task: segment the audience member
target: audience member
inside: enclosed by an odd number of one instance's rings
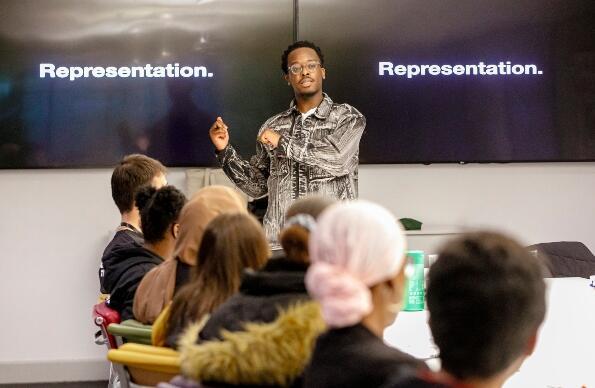
[[[437,373],[413,373],[409,376],[397,376],[387,387],[415,388],[436,387],[454,388],[459,387],[476,388],[499,387],[516,371],[535,348],[538,330],[544,318],[546,310],[545,297],[545,286],[539,261],[517,242],[509,237],[494,232],[477,232],[462,236],[446,245],[429,271],[427,294],[428,309],[430,314],[429,324],[435,343],[440,348],[441,370]]]
[[[116,281],[113,285],[111,294],[107,302],[108,306],[120,312],[121,319],[124,320],[133,318],[133,303],[136,290],[143,276],[150,270],[165,260],[172,258],[175,241],[179,233],[178,217],[186,201],[185,195],[173,186],[165,186],[159,189],[148,186],[139,190],[135,197],[136,203],[140,211],[141,222],[144,232],[144,245],[134,242],[113,250],[111,268]]]
[[[319,197],[311,197],[297,200],[287,211],[285,224],[280,234],[280,241],[286,256],[269,260],[261,271],[245,270],[239,292],[214,311],[199,335],[199,345],[195,344],[196,337],[193,332],[184,351],[191,356],[185,357],[184,368],[192,371],[191,376],[198,380],[205,380],[218,383],[282,385],[302,386],[298,378],[309,358],[314,340],[324,326],[317,306],[307,306],[301,303],[309,300],[304,281],[305,274],[309,264],[308,243],[310,233],[315,227],[315,218],[335,200]],[[286,331],[288,321],[302,321],[298,336],[292,335],[296,330],[296,325],[290,326],[291,332]],[[311,314],[301,314],[305,309],[319,314],[310,319]],[[209,351],[209,356],[205,357],[203,351]],[[248,346],[234,346],[240,343]],[[309,317],[308,323],[303,319]]]
[[[165,329],[165,345],[176,348],[177,338],[188,325],[196,322],[213,311],[239,290],[242,273],[245,268],[253,269],[260,269],[266,262],[270,255],[270,250],[263,230],[256,218],[248,214],[236,213],[220,214],[208,224],[205,230],[198,253],[196,266],[193,267],[191,281],[182,287],[173,300],[169,310],[169,315]]]
[[[424,363],[384,343],[382,338],[384,329],[393,322],[401,308],[405,278],[405,241],[403,233],[394,216],[381,206],[365,201],[353,201],[332,206],[321,215],[316,228],[310,239],[310,254],[311,264],[306,277],[306,284],[311,297],[320,302],[324,319],[330,329],[318,338],[310,363],[306,369],[304,386],[320,388],[333,387],[380,387],[393,372],[409,367],[426,368]]]
[[[174,260],[167,261],[150,271],[142,280],[137,291],[134,303],[134,315],[137,320],[146,324],[152,324],[162,311],[172,300],[174,295],[189,279],[191,270],[196,264],[197,254],[206,225],[219,214],[231,212],[242,212],[247,214],[246,202],[237,191],[228,187],[215,185],[200,189],[190,200],[183,209],[180,218],[180,234],[174,252]]]
[[[166,168],[158,161],[144,155],[134,154],[124,157],[112,172],[111,183],[112,197],[121,214],[121,222],[113,238],[104,250],[99,271],[100,287],[101,293],[110,294],[117,278],[112,271],[112,266],[114,259],[114,251],[132,243],[143,244],[143,235],[141,231],[139,212],[134,200],[134,194],[141,186],[151,185],[157,189],[167,184],[165,176]]]

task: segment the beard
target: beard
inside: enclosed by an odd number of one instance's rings
[[[319,89],[315,89],[317,90],[302,92],[296,92],[296,96],[298,96],[302,98],[303,99],[308,99],[313,97],[317,95],[321,90]]]

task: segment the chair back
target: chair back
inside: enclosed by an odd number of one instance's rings
[[[92,313],[93,321],[100,329],[100,333],[96,334],[95,341],[98,344],[105,344],[110,349],[116,349],[118,345],[115,337],[108,332],[108,326],[113,323],[120,323],[120,314],[115,310],[107,306],[104,301],[93,306]]]
[[[537,257],[543,260],[550,273],[548,277],[581,277],[588,278],[595,273],[595,257],[591,251],[581,242],[567,241],[561,241],[559,242],[552,242],[535,244],[528,247],[529,251],[536,251]]]

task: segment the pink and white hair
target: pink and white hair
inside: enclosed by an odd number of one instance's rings
[[[321,304],[324,319],[330,327],[344,327],[356,324],[372,311],[372,301],[370,287],[395,276],[404,264],[405,248],[405,238],[400,224],[390,212],[381,206],[367,201],[359,200],[332,205],[319,216],[316,228],[310,236],[309,247],[311,264],[306,277],[306,286],[310,296]]]

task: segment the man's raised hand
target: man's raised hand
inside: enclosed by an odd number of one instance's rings
[[[227,146],[229,142],[229,138],[228,127],[223,121],[221,117],[217,117],[216,121],[214,123],[211,127],[209,131],[210,138],[215,147],[217,151],[221,151]]]

